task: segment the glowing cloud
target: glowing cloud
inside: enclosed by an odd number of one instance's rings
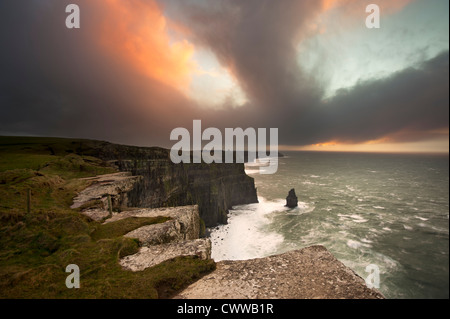
[[[243,92],[235,78],[229,70],[221,65],[213,54],[202,50],[200,50],[195,52],[194,57],[197,67],[193,75],[190,87],[189,96],[200,104],[205,106],[219,108],[224,107],[238,107],[243,105],[248,101],[244,92]]]
[[[195,66],[191,59],[194,51],[194,46],[184,39],[173,43],[168,34],[168,23],[157,3],[153,0],[147,1],[134,0],[130,1],[112,0],[107,0],[108,5],[104,7],[107,11],[107,17],[104,21],[102,33],[102,43],[111,51],[119,55],[119,59],[124,59],[145,75],[183,91],[188,88],[190,80],[190,73],[194,70]]]

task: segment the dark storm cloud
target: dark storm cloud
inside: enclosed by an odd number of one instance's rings
[[[240,119],[233,122],[239,125],[244,123],[263,124],[267,127],[279,127],[280,144],[287,145],[306,145],[326,142],[331,140],[346,143],[356,143],[379,139],[385,137],[390,137],[391,141],[408,142],[440,137],[438,130],[448,130],[449,120],[449,53],[446,52],[416,67],[404,70],[384,79],[362,83],[349,90],[342,90],[332,99],[324,102],[310,97],[299,97],[290,101],[283,101],[288,104],[274,104],[265,108],[243,109],[228,111],[229,123],[232,123],[231,116]],[[228,114],[223,114],[221,122],[226,118]]]
[[[295,43],[310,32],[309,22],[320,10],[319,1],[209,1],[201,3],[194,1],[160,1],[173,18],[190,28],[190,39],[195,45],[210,49],[224,66],[229,67],[251,100],[244,107],[219,110],[199,108],[176,90],[139,74],[125,62],[107,55],[98,45],[103,3],[88,1],[29,1],[26,6],[22,2],[9,0],[0,2],[0,38],[2,49],[0,53],[0,134],[37,134],[93,138],[133,144],[170,146],[169,135],[172,129],[179,126],[191,128],[193,119],[203,119],[203,126],[228,127],[279,127],[280,145],[304,145],[335,140],[347,142],[361,142],[391,135],[403,141],[415,140],[432,137],[435,130],[448,128],[448,59],[448,51],[414,68],[401,71],[384,79],[362,83],[349,90],[339,92],[333,99],[323,102],[320,86],[311,79],[305,77],[298,66]],[[82,29],[70,31],[64,27],[64,8],[69,2],[82,3]]]
[[[361,83],[349,90],[339,92],[332,100],[325,102],[321,100],[322,93],[318,84],[312,79],[303,77],[298,65],[295,42],[308,34],[311,21],[320,10],[320,1],[273,1],[267,0],[237,1],[215,1],[213,6],[201,1],[161,1],[171,15],[190,26],[193,31],[191,38],[196,44],[204,46],[212,50],[221,62],[231,68],[253,103],[252,107],[231,112],[240,114],[233,119],[245,119],[248,125],[278,127],[280,131],[280,144],[300,145],[337,140],[343,142],[361,142],[377,139],[394,133],[404,141],[436,137],[428,131],[448,128],[448,69],[448,51],[418,66],[393,74],[389,78]],[[240,121],[234,120],[235,124],[242,125]],[[406,130],[411,134],[399,134]]]
[[[449,106],[449,53],[445,52],[415,68],[410,68],[394,74],[388,78],[359,84],[350,90],[342,91],[329,102],[304,111],[313,114],[312,125],[320,124],[320,130],[313,136],[323,141],[334,139],[346,142],[360,142],[377,139],[384,136],[407,131],[411,134],[399,134],[404,141],[419,140],[434,137],[434,130],[448,128]],[[307,136],[306,130],[302,135]]]
[[[103,139],[126,143],[147,144],[158,144],[166,142],[171,131],[167,128],[176,126],[171,119],[175,119],[180,106],[188,107],[189,103],[181,94],[165,85],[142,75],[130,68],[128,64],[105,53],[99,42],[104,14],[102,8],[106,3],[87,1],[29,1],[26,6],[21,2],[9,0],[0,2],[0,35],[2,50],[0,50],[0,134],[32,134]],[[78,30],[70,30],[65,27],[65,6],[72,2],[78,3],[82,9],[82,27]]]
[[[308,33],[311,20],[321,11],[321,1],[290,1],[255,0],[183,1],[168,1],[160,0],[161,5],[173,16],[186,24],[192,29],[191,40],[198,45],[211,49],[222,64],[230,68],[239,81],[248,96],[261,107],[271,107],[272,103],[283,104],[284,100],[295,99],[300,95],[311,94],[315,87],[308,79],[303,78],[298,65],[296,47],[297,42]]]

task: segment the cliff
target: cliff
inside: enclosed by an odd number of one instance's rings
[[[209,165],[203,164],[183,164],[175,165],[169,160],[142,160],[140,161],[119,161],[117,164],[122,171],[131,171],[133,175],[139,175],[144,178],[137,182],[135,188],[128,193],[129,205],[137,207],[150,207],[181,206],[199,204],[200,216],[207,227],[226,223],[228,210],[235,205],[253,203],[257,202],[256,190],[253,179],[245,174],[243,164],[213,164]]]
[[[133,188],[125,194],[126,203],[119,203],[131,207],[141,207],[148,208],[198,205],[201,218],[207,227],[227,223],[227,214],[229,209],[235,205],[254,203],[258,201],[253,178],[246,175],[244,169],[244,164],[175,164],[170,161],[169,150],[158,148],[148,148],[119,145],[103,142],[88,142],[80,146],[80,150],[109,162],[123,172],[131,172],[133,176],[143,176],[135,184]]]
[[[198,205],[172,207],[168,208],[144,208],[134,207],[119,212],[112,210],[113,206],[122,206],[129,202],[126,193],[132,190],[138,181],[143,178],[139,176],[131,176],[131,172],[120,172],[81,179],[92,183],[87,187],[80,191],[74,199],[71,208],[77,209],[83,214],[106,225],[111,229],[117,229],[117,224],[133,222],[139,226],[130,228],[124,232],[123,236],[139,242],[139,249],[133,253],[125,255],[119,261],[120,265],[125,269],[133,271],[142,271],[171,259],[183,256],[193,256],[205,260],[211,260],[211,241],[207,238],[199,238],[204,232],[200,218]],[[151,218],[160,222],[146,224],[145,220]],[[138,222],[139,218],[143,223]]]
[[[108,163],[123,172],[129,172],[134,176],[143,176],[132,190],[124,192],[124,188],[118,191],[112,198],[114,210],[123,210],[121,206],[150,208],[195,205],[199,206],[200,216],[208,227],[227,223],[227,212],[233,205],[257,203],[257,195],[253,179],[245,174],[244,164],[173,164],[170,159],[170,151],[159,147],[142,147],[114,144],[102,141],[75,139],[27,137],[6,137],[1,140],[0,150],[4,149],[8,154],[24,153],[24,157],[42,158],[42,162],[38,162],[32,167],[49,171],[57,171],[62,174],[74,172],[81,177],[99,175],[114,171],[110,167],[104,166],[104,162],[92,164],[99,159]],[[9,164],[8,168],[16,168],[13,161]],[[106,198],[101,198],[104,205]],[[58,159],[55,163],[48,161]]]

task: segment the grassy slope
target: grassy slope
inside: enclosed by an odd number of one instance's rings
[[[77,178],[114,172],[114,170],[99,159],[84,154],[90,154],[83,140],[48,138],[0,137],[0,298],[149,298],[168,297],[215,267],[214,262],[191,257],[177,258],[138,273],[122,270],[118,262],[118,258],[137,252],[139,244],[136,240],[122,237],[127,232],[140,226],[166,221],[164,218],[127,219],[107,225],[102,225],[69,208],[77,191],[87,186],[86,181],[81,181]],[[64,281],[68,275],[65,271],[67,264],[76,264],[80,267],[81,279],[81,289],[67,289]],[[29,188],[32,192],[31,201],[32,210],[30,214],[26,213],[26,195]]]

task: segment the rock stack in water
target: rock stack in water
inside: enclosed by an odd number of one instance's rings
[[[298,199],[295,193],[295,189],[291,189],[289,192],[288,196],[286,198],[286,206],[290,208],[294,208],[298,206]]]

